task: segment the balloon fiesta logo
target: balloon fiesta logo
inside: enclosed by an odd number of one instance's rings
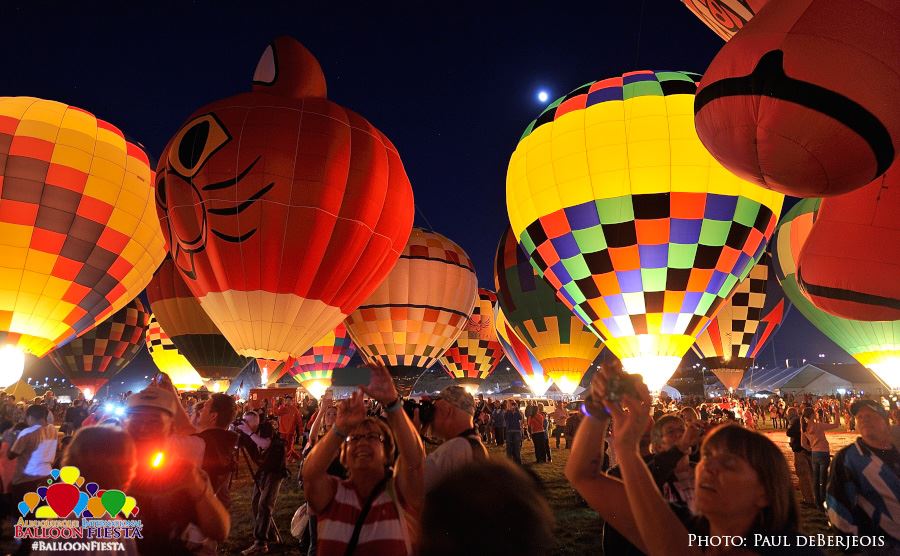
[[[96,482],[86,482],[77,467],[67,466],[52,470],[46,486],[39,486],[35,492],[26,493],[17,506],[21,516],[16,525],[16,537],[32,539],[104,539],[141,538],[142,523],[133,519],[140,511],[135,499],[120,490],[102,490]]]

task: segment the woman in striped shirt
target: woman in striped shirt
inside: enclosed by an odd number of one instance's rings
[[[303,467],[304,493],[310,509],[318,518],[317,556],[341,556],[352,553],[357,556],[390,554],[409,555],[413,553],[424,496],[424,448],[416,429],[406,414],[388,371],[384,366],[373,366],[371,382],[339,405],[335,423],[330,432],[315,445]],[[362,392],[383,405],[387,420],[367,416]],[[348,469],[348,479],[342,480],[327,474],[327,467],[339,452],[342,464]]]

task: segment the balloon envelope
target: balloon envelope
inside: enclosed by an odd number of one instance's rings
[[[410,233],[414,210],[411,187],[395,147],[382,133],[360,116],[326,99],[324,79],[316,59],[294,39],[278,38],[265,50],[254,77],[254,91],[217,101],[198,110],[172,138],[159,163],[157,209],[169,251],[189,288],[235,350],[243,356],[281,360],[302,354],[355,310],[379,286],[396,262]]]
[[[603,349],[603,342],[575,316],[557,297],[553,289],[539,277],[523,251],[519,248],[511,232],[508,228],[500,240],[495,261],[495,281],[499,304],[507,321],[539,362],[545,373],[564,393],[573,394],[585,373]]]
[[[503,349],[498,340],[494,322],[494,307],[497,302],[496,293],[480,287],[477,293],[478,298],[471,316],[455,342],[440,359],[441,364],[452,378],[463,380],[481,380],[487,378],[494,370],[503,358]]]
[[[177,389],[189,391],[199,389],[203,384],[202,378],[179,351],[152,314],[146,334],[146,344],[152,360],[159,370],[168,376]]]
[[[900,319],[900,168],[895,167],[874,182],[853,192],[823,200],[810,233],[799,256],[797,277],[802,290],[819,309],[836,316],[867,321],[887,321]]]
[[[733,37],[769,0],[682,0],[686,7],[690,10],[710,29],[726,41]]]
[[[543,368],[540,363],[512,328],[506,318],[498,302],[495,306],[495,325],[499,341],[507,358],[535,395],[541,395],[548,389],[552,382],[544,373]]]
[[[818,329],[862,364],[869,368],[894,390],[900,387],[900,320],[888,321],[860,321],[833,316],[815,307],[803,293],[797,281],[797,260],[812,229],[821,200],[816,199],[803,199],[784,216],[773,241],[773,268],[786,296],[799,311]]]
[[[139,297],[135,297],[126,306],[86,333],[49,353],[48,357],[56,368],[69,380],[78,387],[92,387],[95,392],[130,363],[143,347],[145,334],[150,320],[150,314]]]
[[[476,298],[477,280],[472,263],[468,256],[457,244],[438,233],[414,228],[399,260],[388,276],[359,309],[350,315],[345,322],[347,329],[357,348],[367,360],[378,360],[388,366],[414,367],[423,370],[433,366],[460,334],[472,313]]]
[[[335,368],[345,367],[350,361],[356,351],[345,325],[341,324],[331,332],[319,340],[304,354],[296,358],[289,370],[290,375],[316,398],[320,398],[331,384],[332,372]]]
[[[0,279],[0,343],[10,344],[39,357],[93,328],[141,293],[164,255],[164,244],[153,211],[153,179],[147,156],[138,146],[126,141],[121,130],[81,109],[52,101],[26,97],[0,97],[0,257],[4,269]]]
[[[248,365],[251,359],[238,355],[203,309],[186,284],[170,258],[166,258],[157,270],[146,291],[151,309],[156,318],[165,329],[175,346],[202,378],[214,380],[232,380]]]
[[[551,104],[525,131],[510,160],[507,176],[507,206],[514,235],[540,274],[554,288],[564,303],[606,343],[628,371],[640,373],[651,388],[658,390],[673,373],[680,360],[740,280],[746,277],[765,249],[781,210],[783,196],[738,178],[713,160],[699,141],[692,125],[693,97],[699,75],[682,72],[638,71],[586,84]],[[517,320],[504,308],[509,320]]]

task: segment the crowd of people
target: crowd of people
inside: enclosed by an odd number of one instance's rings
[[[690,541],[699,535],[799,539],[799,512],[785,455],[759,428],[785,429],[803,504],[825,514],[836,531],[873,541],[853,547],[874,554],[900,554],[900,429],[896,401],[837,396],[652,400],[643,385],[621,392],[620,368],[609,365],[595,375],[585,401],[562,402],[474,397],[461,386],[449,386],[431,400],[411,403],[400,398],[387,368],[375,366],[370,383],[345,400],[282,397],[248,405],[222,393],[179,394],[163,375],[142,391],[115,400],[58,402],[51,391],[27,402],[0,393],[0,476],[2,480],[5,548],[28,549],[11,538],[10,529],[17,502],[46,482],[51,469],[71,464],[104,489],[121,489],[140,502],[143,539],[126,541],[131,554],[214,554],[231,530],[230,506],[236,495],[250,496],[254,542],[242,552],[248,555],[268,553],[271,542],[297,542],[278,531],[273,517],[282,485],[293,478],[288,465],[297,461],[305,503],[296,513],[290,530],[304,553],[324,556],[350,554],[552,554],[554,518],[530,462],[522,462],[522,442],[533,442],[535,465],[552,462],[554,451],[569,450],[564,474],[576,491],[603,519],[602,545],[606,554],[687,554],[709,550]],[[856,441],[833,455],[826,432],[836,428],[860,434]],[[252,478],[252,492],[236,493],[233,478],[245,465]],[[733,553],[767,553],[765,547],[746,544]],[[816,547],[793,543],[794,553],[820,553]],[[473,522],[493,523],[489,528],[471,528]]]

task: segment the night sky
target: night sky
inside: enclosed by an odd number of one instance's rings
[[[536,95],[546,89],[551,101],[586,82],[638,69],[703,71],[723,42],[677,0],[655,0],[618,3],[594,1],[572,10],[550,2],[534,2],[532,9],[512,4],[504,10],[460,3],[414,10],[376,6],[330,11],[310,10],[300,2],[198,2],[151,3],[152,8],[96,3],[4,2],[0,7],[2,65],[0,95],[36,96],[75,105],[117,125],[134,140],[141,142],[155,160],[171,135],[199,106],[249,89],[256,62],[269,41],[282,33],[302,41],[319,60],[328,82],[329,98],[361,114],[387,135],[398,148],[414,189],[417,207],[416,224],[440,232],[461,245],[474,260],[481,286],[493,289],[493,260],[497,242],[508,223],[504,199],[506,165],[523,129],[543,108]],[[829,356],[827,360],[846,361],[850,358],[793,311],[775,339],[777,358]],[[143,355],[126,373],[143,376],[153,364]],[[762,362],[772,364],[771,345],[759,356]],[[48,366],[31,362],[29,376]]]

